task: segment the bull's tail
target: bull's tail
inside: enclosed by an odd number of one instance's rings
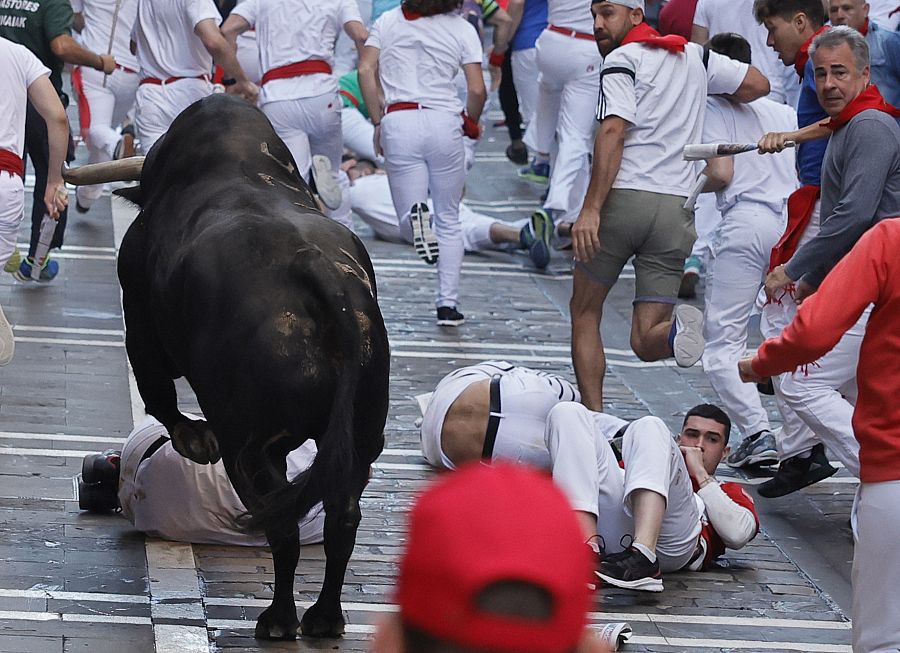
[[[331,263],[320,264],[324,260],[319,248],[308,248],[298,254],[293,270],[302,279],[305,289],[314,294],[320,305],[330,311],[336,327],[334,337],[340,357],[333,398],[325,432],[317,437],[317,454],[312,465],[293,479],[290,483],[267,495],[252,513],[251,526],[265,530],[285,524],[285,515],[290,514],[294,523],[320,501],[331,497],[336,498],[351,492],[355,481],[354,470],[360,475],[354,428],[356,395],[361,376],[361,331],[351,306],[351,298],[345,295],[346,281]],[[289,411],[296,410],[299,403],[295,398],[282,398]]]

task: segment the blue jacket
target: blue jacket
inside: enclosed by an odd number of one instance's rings
[[[887,102],[895,106],[900,106],[900,32],[889,31],[870,20],[866,38],[870,51],[871,80],[877,87]]]
[[[800,128],[830,118],[819,103],[816,90],[813,64],[811,58],[806,64],[797,106],[798,124]],[[821,185],[821,168],[828,139],[820,139],[801,144],[798,148],[797,160],[801,185]]]

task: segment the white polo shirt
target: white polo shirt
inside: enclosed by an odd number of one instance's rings
[[[631,43],[617,48],[606,57],[602,68],[599,119],[617,115],[627,122],[622,163],[612,187],[676,195],[686,197],[695,177],[694,164],[683,160],[683,149],[688,143],[701,143],[706,94],[732,93],[739,88],[748,70],[749,66],[710,51],[707,67],[703,62],[703,47],[688,42],[683,53],[671,53],[664,49],[636,43]]]
[[[787,198],[798,186],[794,148],[787,148],[783,152],[773,155],[760,155],[751,152],[732,157],[734,170],[731,183],[724,190],[716,192],[717,208],[723,213],[742,200],[768,204],[776,213],[781,211]],[[786,105],[763,98],[747,104],[734,103],[720,96],[710,96],[707,100],[702,142],[707,143],[756,143],[764,133],[792,131],[797,129],[797,113]]]
[[[459,113],[464,109],[454,81],[462,65],[482,62],[482,47],[476,32],[468,22],[455,12],[409,20],[403,16],[401,8],[396,8],[381,15],[371,28],[367,45],[379,49],[379,73],[385,97],[385,106],[398,102],[415,102],[429,108]]]
[[[231,11],[241,16],[256,29],[261,73],[290,64],[311,59],[323,60],[333,66],[335,43],[345,24],[355,21],[363,24],[356,0],[244,0]],[[287,79],[273,80],[262,86],[260,103],[310,97],[330,93],[337,93],[338,85],[334,75],[318,73]]]
[[[593,17],[590,10],[590,2],[586,0],[548,0],[548,24],[566,28],[589,34],[593,34]]]
[[[0,149],[9,151],[21,157],[24,150],[25,123],[28,87],[43,75],[49,76],[50,70],[45,67],[36,56],[23,46],[0,37],[0,90],[0,116],[4,116],[0,123]]]
[[[132,36],[137,45],[137,58],[142,78],[151,77],[164,80],[170,77],[191,77],[212,73],[213,59],[193,30],[202,20],[211,19],[218,25],[221,19],[213,0],[138,0],[138,9]]]
[[[96,53],[107,53],[109,49],[109,42],[117,0],[71,0],[72,11],[83,14],[85,26],[80,35],[82,46]],[[112,51],[117,63],[122,66],[138,71],[137,58],[130,52],[130,39],[137,12],[138,0],[120,0],[120,6],[116,21]]]
[[[763,73],[770,81],[770,99],[795,106],[796,98],[799,93],[799,83],[793,68],[784,66],[773,49],[767,45],[767,30],[755,20],[753,9],[753,0],[698,0],[694,16],[693,23],[708,30],[710,38],[718,33],[729,32],[737,33],[747,39],[751,47],[751,63]]]

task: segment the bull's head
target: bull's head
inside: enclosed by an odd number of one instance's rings
[[[86,165],[67,169],[63,171],[63,177],[66,182],[78,186],[99,184],[120,181],[140,181],[145,158],[144,156],[135,156],[128,158],[106,162]],[[140,187],[124,189],[115,192],[125,198],[136,203],[140,204]]]

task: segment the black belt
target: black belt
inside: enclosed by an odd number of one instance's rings
[[[164,436],[160,436],[157,440],[152,443],[144,452],[139,462],[139,465],[144,461],[148,459],[157,451],[164,445],[169,441],[169,438]]]
[[[491,378],[490,387],[489,416],[482,455],[482,460],[488,460],[492,459],[493,452],[501,418],[501,407],[500,382],[502,375],[496,374]]]

